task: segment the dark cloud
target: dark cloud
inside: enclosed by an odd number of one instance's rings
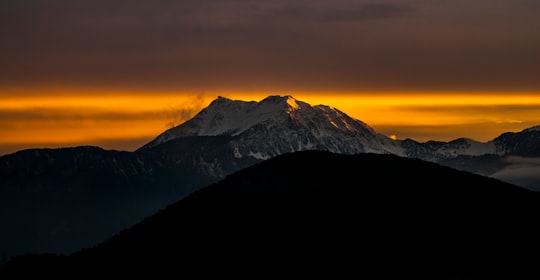
[[[332,8],[324,10],[320,15],[320,19],[328,21],[358,21],[399,17],[411,15],[413,11],[410,5],[400,4],[376,4],[363,4],[350,7]]]
[[[540,26],[538,1],[485,0],[436,2],[424,0],[397,1],[391,0],[382,2],[345,0],[327,1],[248,1],[188,0],[184,1],[162,0],[103,1],[57,0],[9,0],[0,2],[0,35],[3,39],[0,48],[0,88],[37,87],[152,89],[185,90],[411,90],[465,90],[540,91],[540,39],[536,32]]]

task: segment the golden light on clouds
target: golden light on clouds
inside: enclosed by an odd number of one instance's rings
[[[172,126],[180,124],[194,115],[219,95],[233,99],[258,101],[271,94],[234,93],[224,92],[212,94],[184,94],[167,93],[155,94],[91,93],[72,96],[66,94],[52,95],[0,97],[0,155],[25,148],[40,147],[54,147],[84,145],[98,145],[109,149],[134,150]],[[519,131],[528,127],[540,124],[540,94],[446,94],[370,94],[278,93],[282,95],[290,94],[298,100],[307,102],[313,105],[323,104],[332,106],[370,125],[377,131],[395,139],[413,138],[418,141],[437,140],[450,140],[460,137],[467,137],[482,141],[487,141],[507,131]]]
[[[219,95],[242,100],[259,100],[270,94],[288,94],[312,104],[327,104],[365,122],[382,134],[425,141],[430,139],[449,140],[464,136],[487,142],[504,131],[517,131],[539,123],[540,70],[540,47],[538,1],[489,1],[412,1],[390,0],[375,4],[349,0],[321,1],[289,1],[228,1],[214,0],[192,1],[142,1],[137,5],[126,5],[125,1],[70,1],[21,1],[0,1],[0,35],[5,38],[0,45],[0,155],[20,148],[88,144],[102,144],[105,148],[134,149],[172,125],[178,124],[190,117]]]

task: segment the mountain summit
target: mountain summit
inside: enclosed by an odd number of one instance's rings
[[[289,96],[276,96],[267,97],[259,102],[250,102],[235,100],[219,97],[194,117],[182,124],[166,131],[140,150],[149,150],[170,141],[187,137],[221,136],[230,138],[227,145],[230,151],[236,158],[251,157],[258,159],[267,159],[271,157],[286,153],[305,150],[323,150],[337,153],[350,154],[366,152],[381,153],[396,153],[399,149],[395,141],[381,134],[376,133],[373,129],[363,122],[353,118],[333,107],[322,105],[313,106]]]

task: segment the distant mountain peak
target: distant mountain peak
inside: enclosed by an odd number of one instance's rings
[[[392,140],[385,136],[377,133],[365,123],[351,117],[337,109],[324,105],[313,106],[305,102],[296,99],[290,95],[271,95],[259,101],[249,101],[233,100],[220,96],[190,120],[165,132],[142,149],[150,148],[175,139],[193,136],[224,136],[236,138],[230,144],[235,151],[245,150],[239,153],[235,152],[236,156],[256,154],[258,158],[267,158],[284,153],[312,149],[318,149],[341,153],[375,152],[384,153],[390,150],[395,153],[397,147]]]

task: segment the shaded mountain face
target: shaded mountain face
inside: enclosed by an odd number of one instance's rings
[[[59,253],[68,253],[96,243],[154,213],[165,206],[180,199],[192,191],[213,182],[210,178],[178,163],[159,158],[128,152],[108,151],[95,147],[78,147],[74,148],[26,150],[0,157],[0,238],[0,251],[7,256],[19,254],[44,252]]]
[[[128,273],[155,272],[164,273],[178,271],[203,275],[219,271],[221,275],[238,275],[300,273],[305,276],[326,273],[351,276],[424,276],[432,279],[481,278],[506,275],[519,278],[531,272],[536,273],[535,256],[527,254],[536,250],[538,230],[533,222],[540,207],[539,194],[493,179],[455,170],[432,163],[390,155],[372,154],[342,155],[316,151],[308,151],[278,156],[233,174],[219,182],[196,192],[93,248],[83,250],[69,257],[38,256],[14,259],[4,270],[7,274],[38,270],[56,274],[72,270],[101,272],[110,271]]]

